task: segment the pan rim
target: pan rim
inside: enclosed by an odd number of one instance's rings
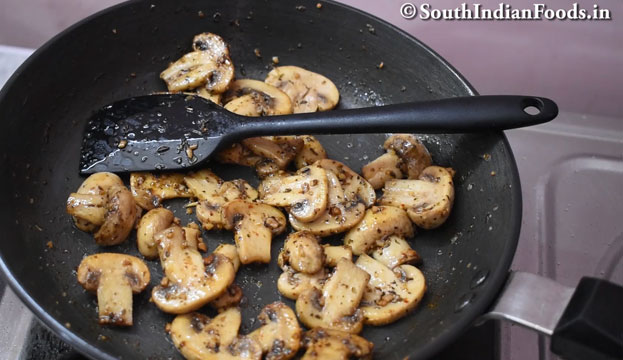
[[[463,316],[458,320],[446,331],[429,343],[425,345],[416,353],[411,355],[415,359],[425,359],[430,358],[452,343],[472,325],[478,317],[488,309],[505,283],[516,251],[520,233],[522,214],[522,206],[521,187],[515,158],[507,138],[503,132],[496,132],[509,156],[511,176],[511,198],[513,202],[511,206],[510,238],[506,240],[505,247],[498,263],[500,269],[506,269],[491,273],[486,286],[481,290],[479,295],[469,307],[463,310]],[[116,359],[108,354],[67,328],[41,307],[21,285],[7,266],[3,255],[0,251],[0,272],[10,287],[18,297],[37,317],[44,325],[79,352],[92,359]],[[0,91],[0,106],[3,102],[9,90],[18,79],[23,71],[28,68],[35,58],[46,51],[62,37],[96,18],[120,8],[133,6],[142,2],[142,0],[131,0],[107,8],[97,12],[75,23],[53,37],[32,53],[18,68],[7,81]],[[449,70],[460,81],[472,97],[479,94],[462,74],[437,53],[425,44],[405,31],[372,14],[332,0],[323,0],[323,2],[338,6],[378,22],[412,41],[432,56],[443,66]]]

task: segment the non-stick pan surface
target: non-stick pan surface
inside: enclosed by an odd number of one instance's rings
[[[125,330],[97,325],[96,298],[77,285],[75,269],[84,256],[104,251],[120,252],[138,255],[134,237],[120,246],[105,249],[95,245],[92,236],[76,229],[65,211],[66,196],[79,186],[78,165],[80,141],[85,120],[92,111],[112,101],[165,89],[158,75],[167,64],[189,50],[192,36],[205,30],[222,35],[230,45],[238,78],[263,79],[271,67],[271,56],[278,56],[281,65],[298,65],[326,75],[336,83],[341,93],[341,109],[475,94],[469,84],[439,56],[413,38],[382,21],[342,5],[323,2],[322,9],[316,9],[316,1],[187,1],[183,3],[162,0],[128,2],[100,13],[72,27],[38,50],[17,72],[0,93],[0,154],[2,165],[0,185],[2,239],[0,243],[1,267],[9,283],[26,304],[51,328],[80,351],[94,358],[180,358],[163,327],[172,319],[149,302],[150,290],[134,297],[134,326]],[[505,279],[517,242],[521,204],[519,183],[513,156],[502,133],[489,134],[422,136],[436,164],[455,167],[456,204],[448,222],[435,231],[420,231],[411,243],[425,260],[421,268],[427,278],[428,292],[420,305],[412,314],[389,326],[365,329],[362,335],[375,343],[375,355],[380,359],[426,358],[456,339],[491,302]],[[235,280],[244,289],[243,334],[258,326],[255,319],[263,305],[280,299],[293,307],[293,302],[279,296],[275,283],[280,271],[274,261],[269,265],[243,267]],[[382,135],[320,136],[331,158],[343,161],[355,170],[382,153],[381,145],[386,136]],[[211,164],[216,172],[224,178],[255,178],[249,169]],[[204,232],[210,251],[220,242],[232,242],[231,232]],[[152,285],[160,281],[162,274],[158,261],[147,261],[152,273]],[[196,219],[181,210],[182,202],[167,203],[184,222]],[[279,251],[285,235],[273,241],[273,259]],[[261,59],[254,54],[255,47],[261,50]]]

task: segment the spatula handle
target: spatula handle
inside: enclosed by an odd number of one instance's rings
[[[239,135],[243,136],[300,134],[361,133],[390,132],[444,133],[478,132],[503,130],[534,125],[550,121],[558,115],[558,107],[551,99],[527,96],[472,96],[383,106],[335,111],[255,118],[245,121]]]

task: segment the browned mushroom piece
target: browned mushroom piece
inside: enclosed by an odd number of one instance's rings
[[[304,143],[303,139],[297,136],[268,136],[264,137],[255,137],[242,140],[242,144],[255,154],[274,163],[279,170],[284,170],[302,149]]]
[[[246,147],[240,143],[235,143],[220,151],[216,155],[216,160],[222,163],[229,164],[235,164],[239,165],[252,167],[256,165],[262,158],[256,155],[250,150]]]
[[[344,244],[352,248],[353,254],[358,255],[367,253],[376,247],[383,246],[386,238],[393,235],[399,236],[405,238],[413,237],[415,231],[413,225],[406,212],[400,208],[389,206],[374,206],[368,209],[360,223],[346,234],[344,238]]]
[[[106,210],[104,204],[106,195],[109,188],[116,185],[123,186],[123,181],[115,174],[108,172],[100,172],[91,175],[84,181],[75,193],[71,195],[76,200],[85,204],[78,210],[82,212],[80,219],[72,215],[75,225],[81,230],[87,232],[94,232],[104,221]]]
[[[323,245],[325,257],[325,266],[331,267],[335,267],[341,258],[345,258],[351,262],[353,257],[352,249],[348,246],[340,245],[342,246],[333,246],[326,244]]]
[[[295,300],[303,293],[312,288],[322,289],[326,281],[329,277],[329,272],[324,268],[313,274],[308,274],[296,271],[288,266],[283,266],[283,272],[279,277],[277,283],[278,291],[284,296],[290,299]]]
[[[100,253],[83,258],[77,270],[77,280],[87,291],[96,292],[98,300],[99,323],[104,324],[122,326],[132,326],[133,320],[132,295],[142,292],[150,281],[150,273],[146,265],[138,258],[128,255],[112,253]]]
[[[206,169],[195,172],[193,172],[185,176],[184,180],[191,192],[199,201],[196,210],[197,216],[205,229],[210,230],[214,228],[219,229],[226,227],[226,223],[223,216],[223,206],[228,202],[236,199],[255,200],[258,196],[257,191],[244,180],[239,179],[226,182],[209,170]]]
[[[410,265],[400,265],[392,269],[363,253],[356,261],[356,266],[371,275],[359,307],[363,314],[364,322],[371,325],[384,325],[393,322],[402,317],[415,308],[422,298],[426,290],[425,276],[415,267]]]
[[[222,105],[222,93],[216,93],[212,92],[205,87],[200,87],[196,89],[196,94],[201,97],[205,99],[209,100],[218,105]]]
[[[293,110],[292,102],[286,93],[275,87],[261,81],[248,79],[241,79],[232,82],[227,90],[224,94],[225,109],[240,115],[247,116],[263,116],[291,114]]]
[[[238,306],[242,300],[243,294],[242,288],[238,285],[234,283],[227,288],[225,292],[215,299],[210,302],[209,306],[216,309],[220,311],[234,306]]]
[[[338,263],[332,275],[321,290],[313,287],[301,294],[296,301],[296,312],[302,323],[311,328],[321,327],[353,333],[359,333],[363,325],[363,317],[358,307],[366,288],[370,275],[343,257]]]
[[[405,210],[412,221],[418,226],[425,229],[433,229],[443,224],[447,219],[450,214],[454,200],[454,188],[452,178],[454,174],[454,170],[436,166],[430,166],[423,171],[417,180],[392,180],[387,182],[383,190],[383,196],[380,200],[380,204],[398,207]]]
[[[314,136],[308,135],[303,135],[299,137],[303,139],[303,146],[300,150],[296,155],[295,160],[295,165],[297,169],[310,165],[319,160],[326,159],[327,155],[325,150],[321,143]]]
[[[372,253],[372,257],[386,266],[392,269],[399,265],[415,263],[421,262],[421,258],[417,252],[410,247],[409,243],[404,238],[397,236],[389,236],[382,246],[376,248]]]
[[[283,270],[287,265],[296,271],[308,274],[314,274],[321,270],[324,265],[324,249],[319,243],[319,239],[309,231],[299,231],[289,235],[285,241],[284,246],[278,257],[278,264]]]
[[[328,185],[326,172],[321,168],[314,166],[308,166],[297,171],[296,175],[274,178],[270,178],[263,181],[258,188],[260,198],[263,203],[275,206],[288,207],[289,213],[302,222],[310,222],[318,218],[323,214],[327,207],[327,203]]]
[[[304,222],[299,220],[291,214],[289,218],[291,226],[297,230],[308,231],[315,235],[324,237],[346,231],[357,225],[363,217],[365,212],[365,204],[358,200],[351,200],[346,196],[341,184],[337,177],[331,170],[326,170],[326,176],[328,183],[328,201],[327,208],[321,216],[314,220],[309,222]]]
[[[396,134],[389,137],[384,144],[385,149],[394,151],[401,158],[401,171],[409,179],[417,179],[422,171],[427,167],[432,166],[432,159],[428,150],[422,142],[415,136],[411,134]]]
[[[334,108],[339,101],[339,92],[336,86],[329,79],[324,76],[296,66],[280,66],[273,69],[267,76],[265,82],[280,89],[288,95],[292,101],[295,113],[322,111],[330,110]]]
[[[193,51],[184,55],[178,60],[170,64],[170,66],[159,75],[166,83],[169,91],[176,92],[192,89],[203,86],[212,93],[221,93],[225,91],[234,77],[234,66],[229,54],[229,50],[228,46],[220,36],[210,33],[203,33],[195,36],[193,40]]]
[[[322,168],[327,171],[332,171],[337,176],[344,193],[344,197],[346,201],[362,201],[366,206],[366,208],[372,206],[376,200],[376,194],[373,188],[363,177],[359,175],[344,164],[335,160],[327,159],[316,161],[315,165]]]
[[[155,237],[155,235],[172,225],[175,219],[173,212],[164,208],[156,208],[147,212],[139,221],[137,229],[137,244],[139,252],[147,259],[154,259],[158,257],[158,252]]]
[[[93,229],[94,233],[94,238],[97,244],[103,246],[116,245],[126,240],[134,226],[138,216],[138,208],[129,190],[124,185],[110,185],[104,194],[85,194],[73,193],[69,196],[66,209],[68,213],[87,225],[87,229]]]
[[[240,261],[243,265],[255,262],[266,263],[270,262],[271,254],[270,250],[271,246],[272,237],[281,233],[284,231],[287,223],[285,217],[281,211],[269,205],[250,202],[242,200],[235,200],[227,203],[223,209],[224,218],[228,228],[234,229],[234,237]]]
[[[372,356],[373,344],[360,336],[346,332],[322,328],[315,328],[306,332],[302,340],[303,346],[307,349],[301,360],[323,360],[327,359],[336,360],[363,359],[371,359]]]
[[[266,360],[285,360],[293,358],[299,350],[300,346],[302,331],[294,311],[282,302],[275,302],[265,306],[259,314],[258,319],[262,326],[247,335],[261,345]]]
[[[156,235],[156,239],[161,263],[165,276],[161,284],[155,287],[152,292],[152,299],[158,308],[167,313],[180,314],[196,310],[224,293],[234,280],[235,272],[232,263],[226,256],[219,254],[212,254],[204,259],[198,251],[196,235],[187,234],[188,230],[177,226],[173,226]]]
[[[391,149],[384,154],[362,167],[362,176],[372,185],[374,189],[379,189],[383,187],[386,182],[390,180],[403,178],[403,174],[401,169],[402,165],[402,161],[398,155]]]
[[[146,210],[150,210],[159,206],[163,200],[178,198],[187,198],[193,196],[184,182],[184,175],[177,173],[161,173],[157,174],[145,172],[138,172],[130,174],[130,185],[133,197],[139,206]]]
[[[176,316],[170,327],[170,335],[175,346],[187,360],[261,360],[262,348],[256,341],[247,336],[242,336],[238,334],[241,323],[241,314],[238,308],[233,307],[223,311],[212,319],[200,313],[190,313]]]

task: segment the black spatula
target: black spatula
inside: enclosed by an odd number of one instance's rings
[[[550,99],[525,96],[483,96],[465,97],[364,108],[279,116],[247,117],[236,115],[213,103],[200,97],[180,94],[158,94],[125,99],[106,106],[97,112],[89,119],[83,139],[79,172],[86,174],[103,171],[118,172],[164,170],[173,170],[192,167],[208,159],[213,152],[227,144],[247,137],[269,135],[278,135],[395,132],[424,133],[445,133],[495,131],[528,126],[543,123],[554,119],[558,112],[557,105]]]

